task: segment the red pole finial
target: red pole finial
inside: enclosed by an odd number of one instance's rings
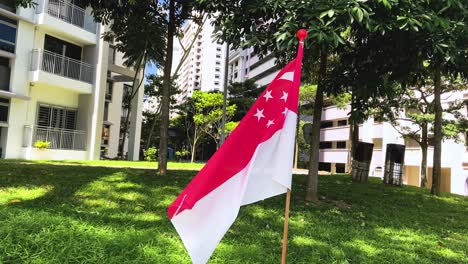
[[[299,41],[303,42],[304,40],[307,36],[307,30],[303,29],[299,29],[297,32],[297,35],[296,33],[298,40],[299,38]]]

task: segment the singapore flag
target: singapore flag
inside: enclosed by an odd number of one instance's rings
[[[221,147],[168,208],[168,216],[181,238],[194,264],[206,263],[222,238],[237,217],[240,207],[261,200],[287,192],[291,187],[293,160],[300,80],[302,55],[301,44],[298,57],[285,66],[257,100],[235,130],[230,135]]]

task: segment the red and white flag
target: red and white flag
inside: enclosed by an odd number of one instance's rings
[[[194,264],[206,263],[224,235],[235,220],[239,212],[240,206],[252,203],[287,192],[291,187],[293,161],[302,57],[302,41],[300,42],[297,58],[284,67],[253,105],[246,115],[220,148],[206,164],[203,168],[168,208],[168,215],[181,238]]]

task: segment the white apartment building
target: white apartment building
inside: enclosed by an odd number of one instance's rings
[[[38,159],[51,159],[55,160],[72,159],[78,160],[99,159],[103,150],[109,158],[117,156],[121,118],[124,113],[122,109],[122,98],[125,87],[131,86],[134,71],[123,66],[122,54],[115,52],[101,37],[106,27],[93,22],[90,9],[79,5],[78,1],[48,0],[38,0],[35,8],[15,8],[10,0],[0,0],[0,146],[2,158]],[[137,94],[130,115],[131,126],[127,149],[129,159],[138,159],[140,138],[143,89]],[[34,143],[39,140],[50,142],[50,148],[41,151],[34,147]],[[142,73],[139,78],[145,78]]]
[[[217,41],[213,38],[214,27],[211,20],[207,19],[202,26],[202,30],[197,37],[196,34],[199,27],[196,23],[189,21],[183,28],[183,37],[179,40],[175,38],[174,45],[174,57],[172,69],[172,74],[176,74],[174,73],[182,58],[184,50],[180,44],[181,42],[184,48],[188,48],[195,37],[197,38],[194,43],[186,60],[182,62],[182,65],[177,73],[178,77],[176,81],[181,91],[177,98],[177,102],[182,102],[192,96],[194,90],[209,91],[222,91],[224,83],[225,53],[226,45],[221,42]]]
[[[419,186],[420,180],[420,169],[422,156],[420,147],[415,141],[409,140],[404,140],[391,124],[386,122],[375,122],[372,118],[360,125],[359,134],[359,141],[366,142],[374,144],[373,154],[370,166],[370,176],[383,177],[383,173],[385,162],[386,148],[387,144],[401,144],[406,146],[405,153],[403,175],[403,182],[408,185]],[[321,132],[320,139],[320,159],[319,170],[342,173],[348,171],[348,158],[350,146],[349,135],[348,115],[350,108],[344,109],[340,109],[335,106],[324,107],[322,114]],[[442,168],[441,191],[464,195],[468,195],[468,149],[462,141],[458,143],[453,140],[445,140],[442,144]],[[428,148],[427,171],[429,187],[432,181],[433,147]],[[462,93],[452,94],[451,99],[468,99],[468,92]],[[466,117],[468,109],[464,109]]]
[[[228,80],[230,83],[239,82],[243,82],[249,79],[253,79],[258,86],[261,87],[267,86],[274,78],[280,70],[280,67],[276,65],[276,59],[271,53],[261,59],[255,53],[253,48],[247,48],[245,49],[230,49],[229,54]]]

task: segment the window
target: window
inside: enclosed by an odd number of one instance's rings
[[[333,122],[331,121],[322,121],[320,125],[321,128],[326,128],[333,127]]]
[[[217,87],[220,83],[217,81],[213,83],[216,85]]]
[[[336,148],[339,149],[346,149],[346,141],[337,141],[336,144]]]
[[[115,64],[116,52],[116,50],[114,46],[109,46],[109,61],[111,64]]]
[[[238,73],[236,71],[234,74],[234,78],[237,78],[238,77]]]
[[[343,173],[347,172],[345,170],[345,164],[343,163],[336,163],[335,166],[335,172],[338,173]]]
[[[215,75],[215,78],[218,79],[220,78],[220,75]]]
[[[0,8],[2,8],[6,10],[14,13],[16,12],[15,8],[15,4],[13,0],[3,0],[5,1],[0,1]]]
[[[246,68],[245,71],[245,75],[249,74],[248,73],[248,70],[250,69]]]
[[[104,108],[103,121],[108,121],[109,104],[109,102],[105,102]]]
[[[17,22],[15,21],[2,16],[0,16],[0,50],[2,50],[6,51],[10,53],[14,53],[15,51],[16,36],[17,26]]]
[[[45,35],[44,45],[44,49],[50,52],[57,53],[55,54],[63,55],[70,58],[81,61],[82,59],[82,49],[81,47],[62,40],[56,38],[48,35]]]
[[[221,55],[220,54],[216,54],[216,58],[221,58]]]
[[[0,123],[7,123],[8,121],[9,105],[9,101],[8,99],[0,98]]]
[[[75,130],[76,128],[77,114],[77,110],[58,106],[53,106],[41,104],[39,106],[37,121],[37,126],[44,127],[64,129]]]
[[[220,68],[215,68],[216,73],[217,72],[220,72]]]
[[[220,61],[216,61],[216,65],[220,65],[222,63]]]
[[[329,163],[319,162],[319,171],[325,171],[330,172],[331,170],[331,163]]]
[[[0,57],[0,90],[9,91],[10,87],[10,72],[9,59]]]
[[[319,148],[322,149],[331,149],[332,147],[332,142],[330,141],[323,141],[319,143]]]
[[[338,120],[337,125],[338,126],[344,126],[348,125],[348,120],[346,119],[342,120]]]
[[[220,52],[221,52],[221,47],[217,47],[216,50]]]
[[[106,88],[105,99],[110,101],[112,100],[113,88],[113,82],[109,81],[107,81],[106,84]]]

